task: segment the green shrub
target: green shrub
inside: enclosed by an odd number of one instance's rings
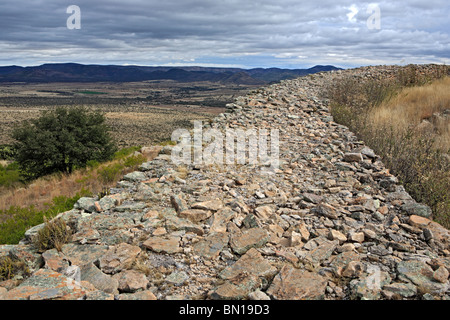
[[[111,159],[117,148],[109,134],[109,129],[106,125],[104,115],[81,107],[71,108],[59,107],[52,111],[44,111],[39,118],[24,122],[14,129],[11,136],[16,142],[14,146],[16,153],[15,158],[25,175],[30,179],[58,172],[70,173],[77,168],[84,168],[89,160],[104,161]]]
[[[90,160],[88,161],[87,161],[86,165],[88,168],[92,168],[94,169],[98,167],[99,167],[100,163],[99,161],[95,160]]]
[[[122,148],[122,149],[116,152],[115,151],[114,158],[116,160],[125,158],[128,156],[141,149],[141,146],[134,146],[130,147]]]
[[[174,141],[170,140],[166,140],[159,143],[159,145],[163,146],[168,146],[166,145],[172,146],[178,144]]]
[[[111,183],[118,179],[122,172],[125,167],[123,164],[119,163],[115,163],[103,167],[98,169],[98,173],[101,181],[102,183],[107,184]]]
[[[23,180],[22,176],[17,163],[15,162],[12,163],[5,167],[5,166],[0,165],[0,186],[2,186],[8,188],[16,186],[22,184]]]
[[[3,160],[13,160],[16,153],[16,152],[13,146],[11,145],[0,145],[0,159]]]
[[[141,164],[147,160],[147,158],[141,154],[139,154],[139,155],[127,157],[124,161],[124,166],[127,167],[133,167],[137,166]]]

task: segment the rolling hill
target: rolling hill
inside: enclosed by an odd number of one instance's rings
[[[337,70],[340,69],[333,66],[322,66],[318,65],[308,69],[298,69],[260,68],[250,69],[228,68],[188,67],[159,67],[137,66],[102,65],[86,65],[74,63],[60,63],[56,64],[45,64],[38,66],[25,67],[15,66],[8,66],[0,67],[0,82],[104,82],[127,82],[151,80],[173,80],[181,82],[207,81],[249,85],[262,85],[280,81],[323,71]]]

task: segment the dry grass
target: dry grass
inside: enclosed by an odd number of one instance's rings
[[[12,206],[25,207],[32,205],[38,210],[45,209],[47,203],[51,203],[53,198],[61,196],[71,197],[81,190],[88,190],[93,194],[97,194],[114,185],[120,177],[127,173],[135,170],[138,164],[119,170],[113,179],[106,181],[101,174],[104,169],[127,161],[123,159],[118,159],[101,164],[97,167],[93,168],[88,168],[74,171],[72,174],[56,174],[40,178],[34,181],[26,187],[4,191],[0,193],[0,210],[6,210]],[[145,155],[146,160],[151,160],[158,154],[156,152]]]
[[[415,128],[423,133],[434,136],[435,142],[435,147],[445,151],[450,150],[450,117],[444,117],[439,115],[450,109],[450,77],[446,77],[424,86],[416,87],[411,87],[403,89],[397,96],[382,104],[371,112],[370,117],[370,122],[377,127],[383,127],[389,124],[399,133],[404,132],[411,128]]]
[[[54,248],[61,253],[62,246],[70,241],[72,234],[72,232],[63,219],[60,218],[49,220],[44,216],[44,222],[45,224],[43,228],[39,230],[33,241],[39,252],[43,252]]]
[[[356,79],[349,76],[332,83],[328,92],[330,99],[331,112],[336,122],[346,125],[380,156],[385,164],[415,200],[431,207],[433,213],[432,219],[450,229],[450,121],[449,117],[450,103],[450,67],[437,65],[427,66],[413,66],[400,67],[387,78],[385,73],[376,78]]]
[[[8,256],[2,256],[0,259],[0,282],[6,280],[12,279],[16,276],[26,277],[30,275],[30,270],[25,261],[21,259],[17,258],[12,258]]]

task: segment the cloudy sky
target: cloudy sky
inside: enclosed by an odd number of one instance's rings
[[[0,0],[0,65],[16,65],[27,66],[59,62],[73,62],[89,64],[179,65],[228,66],[249,68],[264,67],[304,68],[319,64],[331,64],[345,68],[366,65],[422,63],[450,63],[450,5],[448,0],[355,1],[339,0],[312,1],[292,0],[244,0],[24,0]],[[66,12],[70,5],[77,5],[80,10],[79,18],[74,11]],[[80,29],[71,28],[80,22]]]

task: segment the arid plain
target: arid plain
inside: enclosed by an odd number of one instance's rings
[[[171,133],[177,128],[191,128],[193,120],[207,120],[224,111],[226,104],[257,86],[215,83],[206,81],[185,83],[168,80],[114,83],[4,83],[0,85],[0,144],[11,144],[10,133],[13,127],[22,121],[38,117],[42,111],[47,110],[60,106],[83,106],[104,112],[114,138],[120,147],[135,145],[151,145],[163,141],[170,140]]]

